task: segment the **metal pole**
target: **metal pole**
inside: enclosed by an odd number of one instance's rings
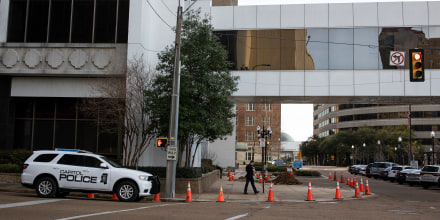
[[[411,157],[413,161],[414,159],[414,154],[413,156],[412,153],[412,143],[410,142],[412,142],[411,138],[412,140],[411,133],[411,119],[412,121],[411,112],[411,104],[409,104],[409,116],[408,114],[409,120],[409,154],[408,156],[409,160],[409,164],[411,164]],[[412,157],[410,156],[412,155]]]
[[[432,165],[436,164],[434,162],[434,152],[435,154],[434,145],[434,136],[432,136]]]
[[[170,111],[169,132],[169,146],[176,146],[178,150],[178,124],[179,104],[180,82],[180,58],[181,36],[181,29],[183,17],[182,14],[182,8],[179,0],[179,5],[177,13],[176,35],[175,44],[175,58],[173,80],[173,88],[171,96],[171,107]],[[178,153],[176,156],[176,160],[168,160],[167,163],[165,195],[166,198],[174,198],[175,195],[176,170]],[[179,152],[179,150],[176,151]]]

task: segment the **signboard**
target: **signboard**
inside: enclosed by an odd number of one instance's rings
[[[168,146],[167,151],[167,160],[176,160],[177,158],[177,147],[175,146]]]
[[[302,154],[300,153],[302,152],[299,152],[297,153],[298,159],[301,159]]]
[[[390,61],[389,65],[394,66],[404,66],[405,56],[405,52],[399,51],[392,51],[391,50],[389,59]]]
[[[303,161],[301,160],[299,161],[293,161],[293,168],[300,169],[298,168],[302,168],[302,165]]]

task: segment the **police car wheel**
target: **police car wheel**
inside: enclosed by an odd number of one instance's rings
[[[57,189],[57,185],[54,179],[50,177],[43,177],[38,180],[36,186],[36,191],[39,197],[48,198],[53,197],[56,195]]]
[[[139,193],[136,184],[130,181],[124,181],[120,183],[117,188],[117,193],[118,199],[122,202],[131,202],[138,201]]]

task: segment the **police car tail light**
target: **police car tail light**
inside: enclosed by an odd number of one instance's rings
[[[23,164],[23,170],[27,168],[29,165],[30,164]]]

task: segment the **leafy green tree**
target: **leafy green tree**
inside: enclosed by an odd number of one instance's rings
[[[190,155],[192,151],[196,152],[202,141],[206,140],[211,142],[232,133],[233,129],[232,119],[235,115],[232,110],[234,104],[227,99],[237,88],[238,77],[232,76],[229,70],[232,64],[227,61],[227,52],[213,33],[213,29],[208,18],[201,19],[199,10],[186,12],[182,25],[181,48],[181,72],[179,114],[178,143],[180,151],[179,159],[181,161],[183,152],[185,152],[185,167],[194,166],[194,155]],[[151,126],[149,131],[158,136],[168,136],[172,84],[172,77],[174,69],[174,57],[175,51],[174,47],[170,46],[158,54],[159,62],[157,67],[158,73],[155,78],[151,89],[145,91],[146,104],[145,109],[151,116]]]

